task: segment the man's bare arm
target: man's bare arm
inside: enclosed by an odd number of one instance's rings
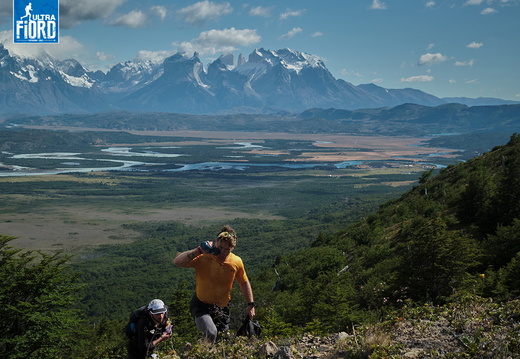
[[[241,284],[240,285],[240,289],[244,296],[248,304],[247,308],[246,309],[246,314],[250,316],[252,319],[255,315],[255,312],[254,299],[251,285],[249,281],[247,281]]]
[[[187,267],[190,262],[195,258],[201,254],[203,253],[199,246],[197,248],[183,252],[179,253],[174,259],[173,261],[174,265],[178,266],[179,267]]]

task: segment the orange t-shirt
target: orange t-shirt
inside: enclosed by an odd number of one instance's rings
[[[230,300],[230,295],[235,277],[239,285],[248,281],[243,262],[239,256],[230,253],[227,257],[224,262],[219,262],[215,256],[207,254],[203,254],[198,256],[190,262],[188,266],[195,268],[196,282],[196,294],[199,300],[207,304],[215,304],[221,307],[226,307]]]

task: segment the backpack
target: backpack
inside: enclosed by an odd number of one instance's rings
[[[147,308],[146,306],[142,306],[130,314],[129,321],[125,327],[125,331],[126,335],[129,339],[132,339],[136,337],[137,331],[136,325],[139,320],[140,319],[146,316],[147,312]]]
[[[259,336],[260,334],[262,329],[258,322],[259,321],[252,321],[249,315],[247,315],[244,320],[242,325],[237,332],[237,336],[248,336],[246,337]]]

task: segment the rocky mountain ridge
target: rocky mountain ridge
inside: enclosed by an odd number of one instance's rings
[[[38,115],[72,113],[81,114],[109,111],[160,112],[198,114],[214,114],[300,112],[312,108],[334,108],[351,110],[363,108],[391,107],[407,103],[414,103],[427,106],[436,106],[444,104],[445,100],[415,89],[385,89],[373,84],[356,86],[343,80],[334,78],[321,59],[317,56],[289,49],[267,50],[262,48],[254,50],[246,60],[241,54],[236,61],[232,54],[224,54],[205,67],[196,52],[191,57],[184,53],[177,53],[167,58],[161,63],[149,61],[127,61],[113,66],[106,74],[100,71],[89,71],[79,62],[72,59],[61,61],[45,55],[37,59],[21,58],[12,54],[0,43],[0,114],[7,115],[25,114]],[[493,99],[497,105],[502,100]]]

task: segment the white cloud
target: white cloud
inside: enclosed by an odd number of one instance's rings
[[[137,61],[151,61],[155,63],[161,63],[165,60],[164,59],[170,56],[172,56],[173,53],[170,51],[150,51],[142,50],[140,51],[139,51],[135,59]]]
[[[379,10],[383,10],[387,8],[385,3],[382,2],[378,0],[373,0],[372,5],[371,4],[370,9]]]
[[[351,76],[362,77],[362,75],[358,72],[349,72],[348,70],[344,69],[342,69],[341,72],[341,74],[347,76]]]
[[[426,7],[430,8],[435,6],[437,4],[433,1],[429,1],[426,3]]]
[[[472,59],[466,62],[457,61],[455,62],[455,66],[459,66],[466,67],[466,66],[470,67],[474,65],[474,60]]]
[[[516,98],[520,98],[520,93],[518,94],[515,95]]]
[[[9,51],[11,55],[15,55],[32,58],[40,58],[42,54],[46,53],[59,60],[72,59],[76,59],[86,68],[92,70],[102,69],[104,71],[108,70],[106,62],[114,60],[115,56],[104,52],[88,53],[88,49],[80,42],[71,36],[67,35],[61,35],[59,44],[32,44],[28,46],[25,44],[13,44],[13,33],[10,29],[9,31],[0,32],[0,40]]]
[[[422,54],[419,60],[419,65],[431,65],[433,64],[442,62],[448,60],[446,59],[448,58],[440,53],[431,54],[433,53],[427,53],[423,55]]]
[[[498,11],[492,8],[487,8],[485,9],[480,12],[482,15],[486,15],[491,14],[499,12]]]
[[[466,46],[469,48],[477,49],[483,46],[483,43],[472,42]]]
[[[369,82],[374,83],[382,83],[383,81],[383,79],[381,78],[377,78],[373,79]]]
[[[311,37],[319,37],[323,36],[323,33],[321,32],[316,32],[312,34],[311,33]]]
[[[179,52],[188,54],[190,55],[196,52],[203,55],[207,53],[213,53],[211,52],[196,46],[193,42],[186,41],[184,42],[173,42],[172,45],[176,47]],[[231,52],[227,49],[222,52],[227,52],[225,53]]]
[[[434,45],[435,44],[431,43],[427,46],[427,50],[431,50],[434,46]]]
[[[480,5],[485,0],[469,0],[467,1],[466,1],[464,5],[468,6],[471,5]]]
[[[425,75],[421,75],[417,76],[413,76],[406,78],[401,78],[400,82],[404,82],[408,83],[415,82],[430,82],[434,80],[433,76]]]
[[[452,79],[450,79],[449,78],[448,83],[452,84],[457,83],[457,81]]]
[[[471,84],[478,83],[478,80],[474,79],[470,80],[469,80],[464,83],[468,84]]]
[[[145,26],[147,21],[147,17],[142,11],[134,10],[126,14],[120,16],[111,22],[112,25],[119,26],[125,26],[133,28],[141,28]]]
[[[287,9],[286,11],[280,14],[280,20],[284,20],[290,17],[295,17],[303,15],[303,12],[304,14],[305,10],[295,10]]]
[[[280,36],[279,40],[280,39],[286,40],[292,38],[298,34],[299,33],[303,31],[304,30],[298,27],[295,27],[285,34],[281,36]]]
[[[218,4],[216,3],[205,0],[186,7],[179,10],[178,13],[183,16],[184,20],[189,23],[201,25],[202,24],[209,20],[216,19],[220,17],[231,13],[234,10],[228,2]]]
[[[167,11],[165,7],[163,6],[152,6],[150,9],[151,12],[157,16],[162,20],[164,20],[167,15]]]
[[[123,4],[126,0],[91,0],[87,1],[67,0],[60,0],[59,5],[60,27],[65,29],[70,28],[79,23],[86,21],[101,19],[110,16],[117,7]]]
[[[63,36],[60,36],[60,42],[57,44],[37,44],[37,43],[27,46],[27,44],[17,44],[13,43],[13,31],[10,30],[0,32],[0,41],[9,52],[11,55],[15,55],[32,58],[37,58],[43,54],[41,53],[47,53],[53,57],[62,60],[70,58],[79,58],[78,52],[85,50],[84,45],[72,37],[67,35]]]
[[[116,57],[112,54],[110,54],[103,52],[98,51],[97,53],[96,51],[96,57],[99,61],[104,62],[113,60]]]
[[[247,29],[239,30],[233,28],[220,30],[212,30],[200,33],[198,37],[189,42],[173,43],[181,52],[191,53],[196,51],[202,54],[229,53],[236,50],[238,46],[248,46],[260,42],[261,36],[257,34],[256,30]]]
[[[271,8],[270,7],[256,6],[258,7],[254,7],[249,11],[249,15],[252,16],[266,17],[270,17]]]

